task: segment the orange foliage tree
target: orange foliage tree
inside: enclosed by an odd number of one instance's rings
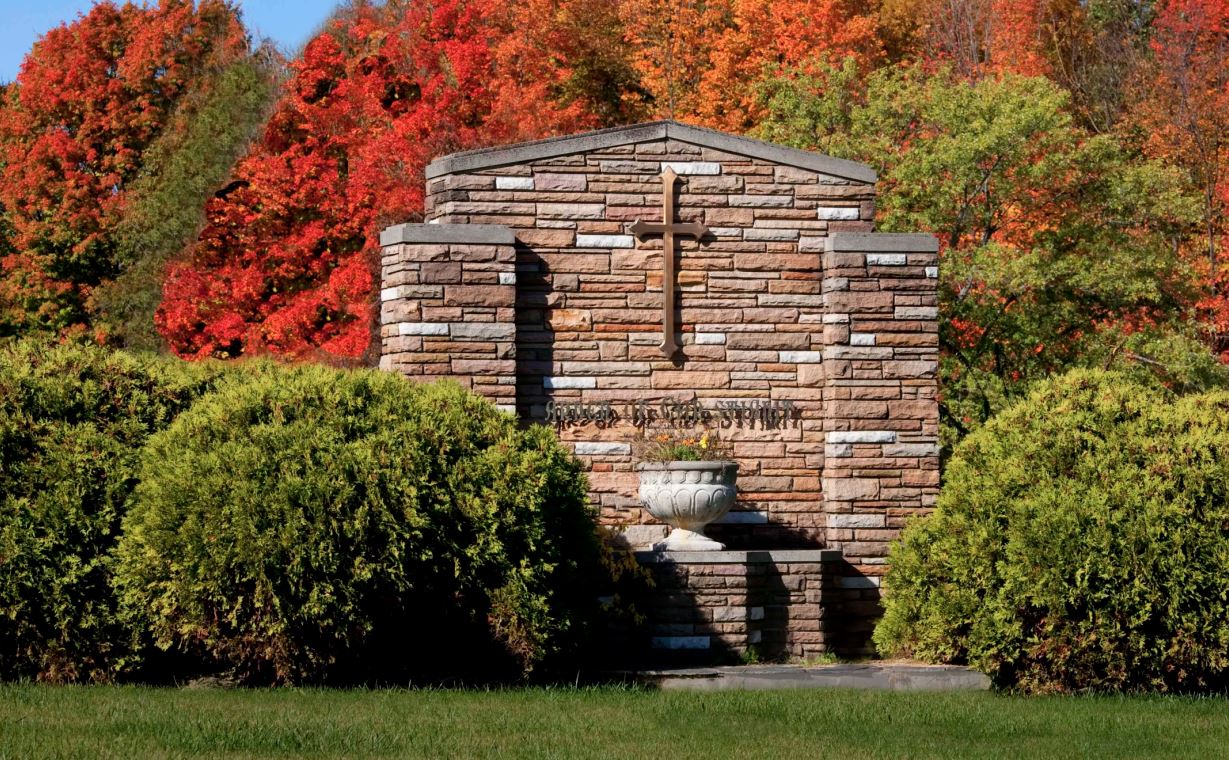
[[[733,24],[736,0],[620,0],[620,14],[629,56],[656,116],[672,118],[685,118],[700,111],[700,85],[711,65],[716,40]]]
[[[235,9],[221,0],[165,0],[152,7],[101,2],[79,19],[49,31],[25,58],[16,81],[5,91],[5,106],[0,111],[0,199],[8,241],[0,246],[0,335],[36,331],[80,331],[89,324],[93,311],[92,290],[116,274],[114,229],[123,212],[126,189],[140,171],[144,150],[157,138],[180,99],[192,89],[210,63],[247,54],[248,43]]]
[[[864,66],[882,57],[876,17],[851,0],[621,0],[621,12],[629,54],[657,115],[742,133],[757,125],[765,112],[759,94],[759,83],[776,71],[851,56]]]
[[[758,85],[769,75],[786,67],[812,74],[818,64],[850,57],[865,71],[883,55],[875,15],[860,14],[855,4],[846,0],[734,0],[733,20],[714,43],[709,69],[704,72],[698,87],[699,97],[694,114],[698,121],[713,128],[742,133],[759,124],[767,112]]]
[[[183,357],[232,357],[261,351],[285,356],[324,355],[357,359],[369,348],[374,319],[378,230],[386,224],[422,218],[424,165],[433,157],[456,149],[524,140],[593,125],[587,101],[565,98],[570,74],[566,49],[540,49],[558,40],[549,27],[556,14],[538,16],[539,27],[518,36],[516,27],[535,6],[510,8],[496,0],[439,0],[429,3],[358,4],[341,12],[306,48],[261,140],[236,169],[233,183],[207,206],[208,222],[190,258],[170,267],[155,322],[173,351]]]

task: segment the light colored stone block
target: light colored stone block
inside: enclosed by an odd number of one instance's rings
[[[576,247],[583,248],[596,248],[609,249],[634,247],[634,237],[630,235],[595,235],[577,234],[576,239]]]
[[[596,378],[591,376],[587,377],[567,376],[548,376],[543,378],[543,386],[547,389],[592,389],[596,387]]]
[[[854,450],[853,445],[848,443],[843,443],[839,444],[825,444],[825,457],[830,458],[845,458],[853,456]]]
[[[695,343],[699,345],[717,345],[726,343],[726,334],[719,332],[697,332],[695,335]]]
[[[514,338],[516,330],[515,325],[499,323],[451,323],[450,332],[455,339],[466,340],[510,340]]]
[[[515,285],[517,281],[517,276],[515,272],[500,272],[498,275],[498,282],[502,285]]]
[[[574,447],[574,452],[578,455],[603,456],[615,456],[630,455],[632,446],[628,443],[616,442],[575,442]]]
[[[895,443],[897,435],[896,431],[884,431],[867,430],[863,431],[830,431],[825,434],[826,443],[832,444],[847,443]]]
[[[449,324],[443,323],[431,323],[419,322],[417,323],[400,323],[398,326],[398,334],[403,336],[414,335],[445,336],[449,335]]]
[[[850,336],[849,342],[851,346],[876,346],[876,336],[872,333],[851,333]]]
[[[817,209],[817,215],[818,219],[831,221],[842,220],[858,220],[860,217],[860,207],[842,207],[822,206]]]
[[[925,268],[925,273],[928,278],[934,279],[938,278],[938,266],[930,266]]]
[[[748,241],[769,242],[787,242],[799,239],[799,231],[795,229],[771,228],[749,228],[744,231],[744,239]]]
[[[867,254],[866,259],[867,266],[903,266],[907,264],[907,256],[904,254]]]
[[[533,177],[496,176],[495,181],[495,185],[497,190],[534,190],[534,181]]]
[[[780,351],[780,361],[783,363],[821,363],[823,358],[823,351]]]
[[[672,169],[677,175],[717,175],[721,174],[721,164],[713,162],[663,162],[662,165],[663,170],[668,167]]]
[[[909,320],[924,320],[935,319],[939,316],[937,307],[929,306],[897,306],[894,310],[894,315],[896,319]]]

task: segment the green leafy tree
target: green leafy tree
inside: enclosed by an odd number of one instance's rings
[[[1148,359],[1164,379],[1200,362],[1201,346],[1184,342],[1198,355],[1168,363],[1118,346],[1145,344],[1135,333],[1168,334],[1190,299],[1189,276],[1176,251],[1197,215],[1197,206],[1175,169],[1131,153],[1110,137],[1091,135],[1072,120],[1068,94],[1047,79],[1005,75],[970,83],[945,70],[931,74],[918,67],[875,71],[858,92],[859,73],[847,65],[810,78],[784,72],[763,90],[772,115],[759,130],[767,138],[870,163],[881,171],[878,228],[885,231],[930,231],[941,240],[940,297],[943,400],[940,410],[949,444],[989,418],[1036,379],[1095,360],[1113,365]]]
[[[253,55],[214,69],[204,76],[198,89],[184,98],[164,132],[145,153],[141,171],[127,191],[128,198],[123,218],[117,224],[114,234],[119,275],[95,293],[109,339],[130,349],[161,350],[165,345],[154,326],[154,314],[162,297],[162,282],[167,264],[192,244],[205,223],[205,202],[228,191],[227,177],[269,115],[284,69],[281,57],[267,44]]]

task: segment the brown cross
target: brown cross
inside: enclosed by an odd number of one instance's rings
[[[675,338],[675,258],[674,235],[689,235],[699,240],[709,232],[708,228],[699,223],[674,223],[674,189],[678,176],[668,165],[661,174],[663,181],[663,223],[646,223],[637,219],[629,229],[640,241],[650,235],[662,235],[664,267],[663,286],[663,341],[660,347],[667,358],[672,358],[679,348]]]

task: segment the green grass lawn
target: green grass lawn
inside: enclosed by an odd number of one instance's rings
[[[1224,757],[1229,754],[1229,700],[1207,698],[1022,698],[980,693],[899,693],[831,690],[695,693],[609,689],[476,691],[190,690],[126,687],[56,687],[20,685],[0,687],[0,758],[187,757],[262,758],[303,757],[356,758],[377,757],[680,759],[967,757]]]

